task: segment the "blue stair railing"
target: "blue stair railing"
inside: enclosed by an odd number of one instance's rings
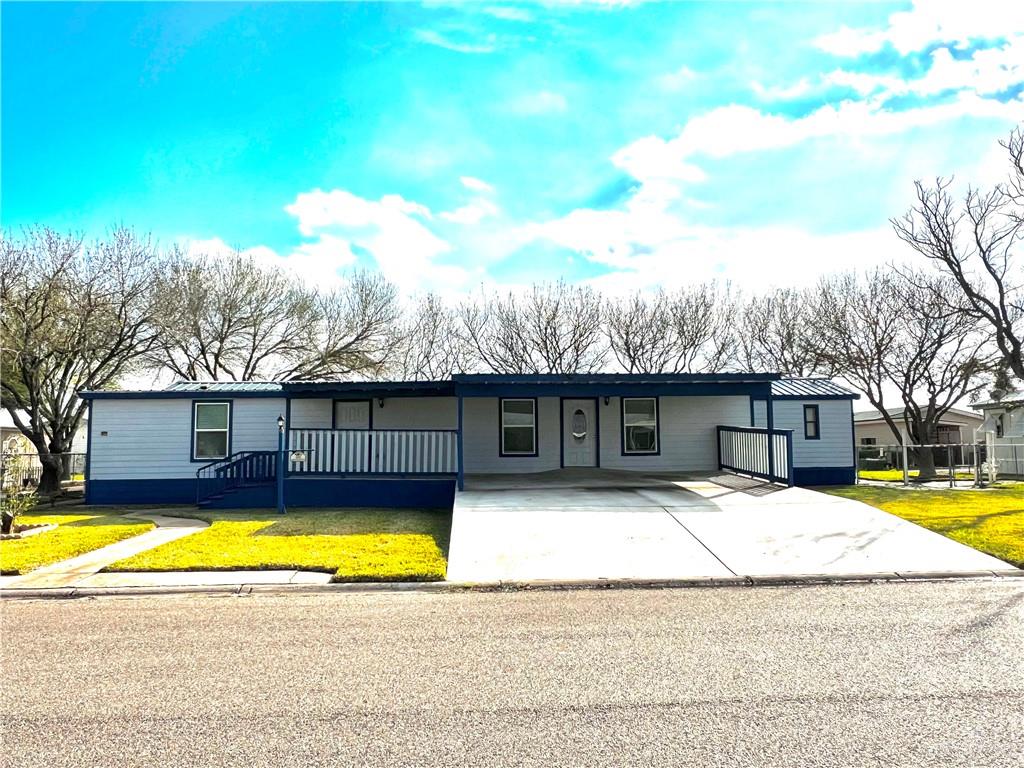
[[[273,481],[276,477],[277,451],[246,451],[237,453],[202,466],[196,472],[196,505],[210,498],[243,486],[264,484]]]

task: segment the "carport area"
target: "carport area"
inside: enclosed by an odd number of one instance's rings
[[[1008,564],[867,505],[801,488],[787,488],[729,474],[701,475],[632,472],[598,469],[564,469],[551,472],[519,475],[468,475],[465,489],[455,496],[447,579],[470,582],[612,579],[676,579],[744,576],[874,574],[1007,570]]]

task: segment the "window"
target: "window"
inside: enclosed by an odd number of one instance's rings
[[[860,443],[864,446],[873,446],[877,445],[877,438],[873,437],[862,437]]]
[[[226,402],[213,403],[205,402],[194,402],[193,460],[213,460],[227,457],[229,453],[230,413],[230,404]]]
[[[536,408],[536,399],[501,399],[500,404],[500,456],[537,456]]]
[[[819,409],[818,405],[803,405],[804,439],[815,440],[820,439]]]
[[[656,398],[622,398],[623,454],[653,454],[658,453],[658,405]]]

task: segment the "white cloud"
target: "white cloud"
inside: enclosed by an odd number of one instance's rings
[[[298,195],[293,203],[285,207],[286,211],[297,218],[300,232],[308,237],[317,234],[323,239],[326,229],[344,236],[345,241],[335,238],[334,247],[343,242],[364,249],[371,255],[384,275],[402,288],[421,288],[438,280],[462,282],[465,278],[464,271],[456,267],[437,265],[436,258],[453,250],[450,244],[433,233],[424,223],[433,217],[427,207],[397,195],[386,195],[377,201],[365,199],[344,190],[323,191],[318,189]]]
[[[720,158],[742,153],[787,148],[818,138],[833,137],[852,139],[899,134],[916,127],[932,125],[968,116],[994,118],[1015,121],[1024,117],[1024,102],[1019,99],[1003,102],[981,98],[971,93],[962,92],[956,100],[946,103],[898,111],[885,110],[877,101],[845,101],[836,106],[826,105],[803,117],[795,118],[765,113],[749,106],[732,105],[715,109],[689,120],[677,137],[667,140],[654,136],[642,138],[619,151],[612,160],[642,181],[648,178],[676,178],[686,181],[700,180],[690,160],[697,155]]]
[[[789,86],[765,86],[757,81],[752,82],[751,87],[755,94],[761,98],[767,100],[789,100],[805,95],[813,89],[811,82],[806,78],[802,78],[796,83]]]
[[[544,90],[525,94],[511,101],[508,105],[509,110],[517,114],[530,116],[536,115],[565,112],[568,106],[565,97],[560,93]]]
[[[665,91],[674,92],[680,91],[687,86],[697,78],[697,73],[685,65],[672,72],[661,75],[657,80],[658,85]]]
[[[890,95],[933,95],[948,91],[970,90],[980,95],[998,94],[1024,82],[1024,36],[1016,36],[1001,46],[976,50],[969,59],[955,58],[948,47],[938,48],[931,53],[932,63],[926,74],[919,78],[907,80],[897,77],[837,70],[824,76],[824,82],[830,85],[849,86],[862,95],[880,92]]]
[[[455,40],[435,30],[427,29],[419,29],[414,31],[414,36],[419,42],[466,54],[484,54],[493,52],[497,47],[497,37],[493,34],[484,35],[482,40],[464,41]]]
[[[464,187],[473,191],[480,192],[489,193],[494,191],[493,186],[477,178],[468,176],[461,176],[460,181]]]
[[[224,257],[237,253],[254,261],[257,265],[293,272],[310,286],[333,287],[343,282],[342,271],[354,265],[357,260],[348,241],[329,234],[322,234],[316,241],[300,244],[287,255],[283,255],[264,245],[243,249],[233,248],[220,238],[198,239],[183,239],[182,247],[190,258],[196,258],[201,256]]]
[[[459,224],[476,224],[485,218],[497,215],[499,210],[495,204],[485,198],[480,198],[449,212],[443,212],[439,215],[444,219]]]
[[[519,6],[489,6],[482,8],[483,12],[496,18],[509,21],[529,22],[533,20],[532,14],[524,8]]]
[[[851,28],[842,26],[838,31],[820,36],[813,41],[822,50],[840,56],[851,57],[880,50],[888,42],[901,54],[922,50],[935,43],[950,43],[964,49],[974,39],[998,39],[1024,31],[1024,3],[1012,0],[916,0],[911,9],[891,14],[885,29]]]

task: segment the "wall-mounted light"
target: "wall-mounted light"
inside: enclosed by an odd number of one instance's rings
[[[378,404],[379,408],[383,408],[384,406],[384,398],[378,398]]]
[[[603,402],[605,406],[608,406],[610,401],[610,399],[607,395],[603,398]]]
[[[280,432],[283,433],[284,431],[286,422],[283,416],[279,415],[276,421]]]

